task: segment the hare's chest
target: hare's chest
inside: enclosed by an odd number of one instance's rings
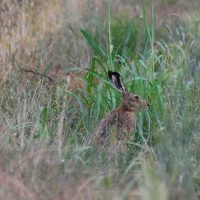
[[[135,113],[131,112],[124,112],[126,113],[121,113],[118,115],[117,124],[118,126],[122,131],[127,133],[132,132],[135,128]]]

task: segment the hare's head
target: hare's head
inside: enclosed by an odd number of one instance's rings
[[[108,71],[108,75],[111,82],[122,94],[123,98],[120,108],[124,111],[132,111],[136,112],[148,107],[149,107],[149,105],[148,101],[145,100],[140,97],[139,95],[131,93],[128,93],[123,82],[119,73],[115,72]]]

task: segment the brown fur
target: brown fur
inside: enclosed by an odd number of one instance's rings
[[[141,110],[148,107],[149,103],[145,100],[144,100],[139,96],[135,94],[125,92],[124,89],[123,90],[122,95],[123,95],[121,104],[120,105],[118,109],[112,111],[100,121],[94,132],[92,142],[96,145],[108,146],[111,142],[111,141],[114,136],[116,141],[122,141],[122,142],[128,139],[130,135],[130,133],[134,131],[135,127],[136,113]],[[117,89],[122,90],[120,88],[124,88],[124,86],[120,79],[120,84],[116,84],[114,85],[119,85],[121,86]],[[116,82],[116,77],[115,80]]]

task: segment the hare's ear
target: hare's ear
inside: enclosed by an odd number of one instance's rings
[[[126,93],[126,89],[121,77],[119,73],[110,71],[108,71],[108,76],[110,80],[110,81],[120,92],[125,93]]]

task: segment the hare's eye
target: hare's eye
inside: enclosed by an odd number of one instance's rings
[[[138,100],[140,97],[137,95],[135,95],[135,99]]]

